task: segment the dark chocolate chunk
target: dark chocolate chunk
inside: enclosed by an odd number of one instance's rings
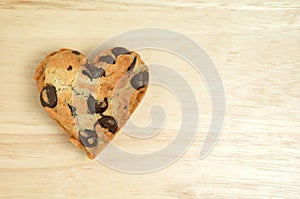
[[[111,50],[112,52],[115,56],[117,58],[119,55],[128,53],[129,52],[126,48],[120,47],[116,47]]]
[[[148,84],[149,79],[149,75],[148,71],[142,71],[140,72],[135,75],[134,76],[131,80],[130,82],[132,87],[137,90],[138,90],[144,87]]]
[[[41,105],[44,107],[54,108],[57,104],[57,99],[56,88],[52,85],[46,85],[46,87],[44,87],[40,94],[40,97]]]
[[[95,111],[97,114],[101,114],[106,111],[106,110],[108,107],[108,103],[107,98],[104,98],[104,100],[102,102],[96,101],[95,106]]]
[[[104,116],[98,120],[99,124],[104,128],[107,128],[110,132],[114,134],[117,130],[118,129],[118,125],[114,118],[110,116]]]
[[[89,110],[89,113],[94,114],[94,113],[101,114],[107,109],[108,105],[107,97],[106,99],[105,97],[103,101],[102,102],[97,100],[95,100],[95,98],[91,95],[89,95],[89,97],[87,101],[87,105]]]
[[[89,113],[94,114],[95,112],[95,100],[93,96],[91,95],[90,94],[87,101],[87,105],[88,107]]]
[[[86,129],[83,131],[79,131],[79,137],[82,144],[86,147],[95,147],[97,145],[98,141],[98,137],[95,131],[94,130]]]
[[[83,74],[89,77],[92,82],[92,79],[95,79],[100,77],[105,76],[105,71],[104,69],[100,67],[101,68],[98,68],[95,66],[88,63],[85,66],[87,70],[83,70],[82,73]]]
[[[70,109],[73,117],[76,117],[77,116],[76,112],[76,108],[73,106],[69,104],[68,105],[68,106]]]
[[[73,50],[72,53],[76,55],[80,55],[81,53],[77,51]]]
[[[72,70],[72,66],[70,64],[69,67],[67,69],[68,71]]]
[[[127,71],[128,71],[132,70],[135,66],[137,57],[135,56],[131,64],[128,68]]]
[[[108,63],[109,64],[115,64],[115,62],[114,58],[110,55],[105,55],[107,56],[101,56],[99,59],[99,61]]]

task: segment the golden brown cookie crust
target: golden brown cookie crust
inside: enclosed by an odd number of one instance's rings
[[[76,74],[80,69],[82,65],[86,60],[86,57],[82,54],[76,51],[69,49],[63,48],[58,51],[52,52],[46,56],[46,57],[38,66],[34,78],[36,81],[37,89],[40,93],[44,87],[49,84],[54,85],[57,90],[57,105],[53,108],[45,107],[46,112],[48,113],[50,117],[54,119],[65,132],[69,134],[71,142],[80,148],[86,151],[88,156],[92,157],[82,144],[80,143],[78,134],[74,126],[74,120],[72,116],[72,113],[68,104],[72,106],[72,96],[74,81]],[[79,141],[75,144],[74,139]]]
[[[92,159],[110,142],[118,131],[127,121],[142,99],[148,87],[148,69],[137,53],[119,47],[101,52],[94,60],[92,64],[88,62],[85,56],[79,52],[69,49],[62,49],[58,51],[50,53],[38,66],[34,78],[36,81],[38,91],[41,93],[41,102],[47,112],[70,136],[70,141],[77,147],[86,151],[88,157]],[[90,105],[91,101],[93,103],[101,103],[99,112],[90,110],[95,104]],[[74,103],[74,91],[77,95]],[[85,114],[76,115],[76,111]],[[79,119],[84,125],[78,125]],[[85,116],[88,116],[89,120],[85,121]],[[144,82],[140,82],[142,77],[144,78]],[[85,94],[78,94],[79,91]],[[106,106],[104,111],[102,106]]]

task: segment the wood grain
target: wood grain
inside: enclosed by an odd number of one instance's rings
[[[127,0],[113,1],[13,1],[0,1],[0,39],[1,45],[0,94],[0,198],[14,198],[176,198],[300,198],[300,89],[300,2],[295,0],[280,1],[276,0],[262,2],[257,0],[233,1],[162,1],[155,0],[145,1]],[[202,79],[189,70],[184,70],[185,63],[167,54],[144,52],[140,52],[147,63],[152,62],[170,63],[183,73],[197,93],[200,117],[199,131],[195,140],[189,149],[178,161],[166,168],[149,174],[136,175],[119,172],[105,166],[96,161],[90,161],[78,150],[68,142],[67,137],[46,114],[40,106],[33,78],[35,68],[48,52],[64,47],[73,48],[87,53],[100,42],[114,35],[130,30],[145,27],[155,27],[173,30],[188,36],[204,48],[216,65],[224,84],[227,104],[224,128],[216,146],[209,156],[202,160],[198,160],[200,149],[210,124],[211,104],[209,94]],[[169,119],[164,133],[153,139],[145,142],[129,138],[124,135],[117,136],[116,144],[132,152],[143,151],[155,151],[172,141],[178,129],[176,122],[179,118],[177,104],[172,102],[168,111]],[[149,107],[153,101],[164,103],[171,97],[157,87],[153,87],[143,102],[145,107]],[[138,110],[135,116],[142,124],[149,121],[147,111]]]

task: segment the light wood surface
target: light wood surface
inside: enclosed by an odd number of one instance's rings
[[[279,1],[275,0],[262,2],[258,0],[235,1],[160,1],[156,0],[144,1],[133,1],[125,0],[112,2],[108,1],[13,1],[0,1],[0,46],[1,50],[0,71],[0,198],[15,198],[175,198],[300,198],[300,24],[300,3],[296,0]],[[72,48],[87,53],[102,41],[122,32],[145,27],[155,27],[173,30],[188,36],[204,48],[216,65],[224,84],[227,106],[223,131],[214,150],[204,160],[199,160],[199,153],[209,127],[211,115],[211,100],[203,79],[184,67],[184,61],[162,52],[140,52],[146,62],[168,64],[174,65],[190,83],[197,93],[200,117],[197,136],[188,151],[177,161],[168,167],[155,172],[137,175],[119,172],[94,161],[87,159],[83,153],[70,144],[65,133],[49,118],[40,105],[33,78],[35,68],[47,53],[63,47]],[[121,133],[116,139],[115,144],[131,152],[143,152],[156,151],[172,141],[178,129],[177,122],[180,114],[179,105],[172,98],[171,94],[158,87],[154,87],[149,90],[141,106],[149,107],[153,101],[160,103],[170,102],[166,107],[167,113],[170,117],[163,132],[155,138],[145,141],[132,139]],[[148,112],[140,107],[134,116],[142,124],[149,122]]]

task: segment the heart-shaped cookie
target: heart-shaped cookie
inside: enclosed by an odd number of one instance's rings
[[[116,47],[102,52],[91,62],[80,52],[68,49],[62,49],[59,51],[51,53],[39,64],[36,70],[35,77],[37,88],[40,93],[40,100],[41,104],[52,118],[70,135],[70,141],[78,147],[86,151],[88,157],[92,159],[109,143],[120,129],[125,124],[144,96],[148,86],[149,78],[148,69],[138,54],[121,47]]]

